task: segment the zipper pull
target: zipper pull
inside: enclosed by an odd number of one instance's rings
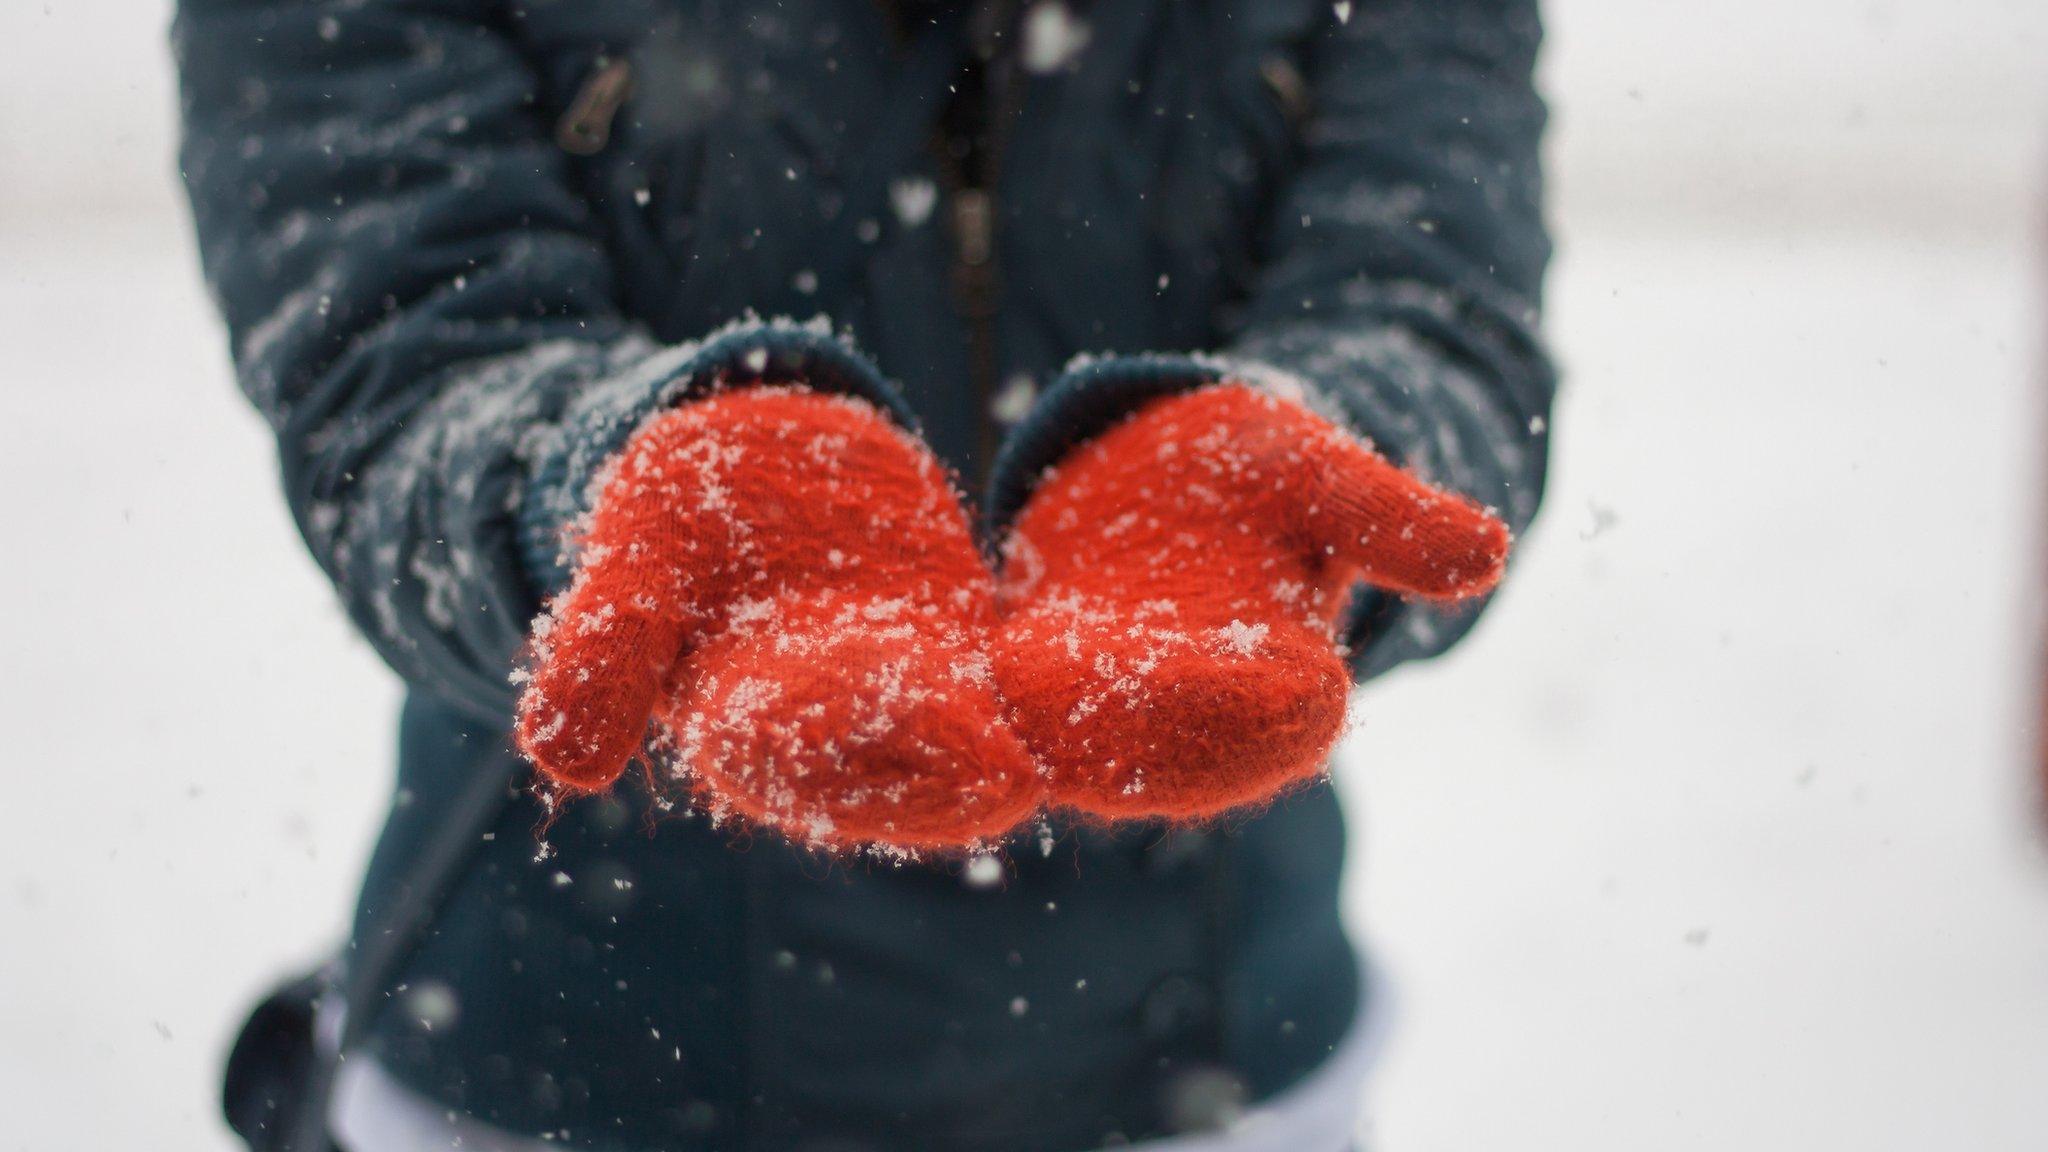
[[[1260,76],[1279,105],[1290,128],[1299,127],[1314,109],[1308,82],[1292,61],[1276,53],[1264,57],[1259,64]]]
[[[983,189],[962,188],[951,198],[957,260],[955,273],[962,311],[968,318],[980,321],[990,317],[996,312],[993,255],[994,214],[992,196]]]
[[[580,156],[594,155],[608,144],[615,115],[633,93],[633,81],[631,64],[625,57],[607,60],[600,56],[598,68],[584,83],[556,126],[555,141],[564,151]]]
[[[957,192],[953,200],[953,211],[959,259],[965,266],[976,267],[986,265],[991,258],[993,243],[993,205],[989,193],[983,189],[967,188]]]

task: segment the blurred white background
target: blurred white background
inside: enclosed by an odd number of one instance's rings
[[[1359,818],[1355,910],[1402,986],[1402,1027],[1376,1091],[1378,1145],[1387,1150],[2033,1150],[2048,1147],[2048,859],[2027,820],[2029,638],[2048,325],[2048,6],[2037,0],[1562,0],[1550,6],[1557,262],[1550,327],[1567,374],[1548,512],[1487,626],[1453,658],[1374,686],[1340,768]],[[225,1150],[213,1105],[218,1063],[248,996],[337,937],[388,786],[395,684],[348,628],[284,516],[267,436],[233,390],[174,182],[172,81],[160,0],[9,0],[0,6],[0,539],[0,718],[8,800],[0,863],[0,1150]]]

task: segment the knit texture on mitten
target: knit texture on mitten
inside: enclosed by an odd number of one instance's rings
[[[1200,819],[1264,800],[1319,773],[1345,722],[1350,676],[1331,633],[1355,580],[1418,596],[1456,600],[1485,592],[1499,580],[1510,541],[1505,525],[1470,501],[1428,486],[1299,405],[1234,383],[1152,402],[1054,466],[1019,515],[1007,540],[1000,594],[1005,619],[996,651],[997,676],[1017,729],[1049,773],[1052,804],[1102,817]]]
[[[653,731],[661,747],[656,785],[677,782],[713,815],[738,817],[820,846],[930,850],[971,846],[1010,829],[1037,807],[1041,786],[1025,749],[1001,718],[986,650],[994,620],[992,580],[941,466],[921,443],[864,401],[786,387],[727,391],[664,413],[637,431],[601,485],[571,584],[536,626],[534,666],[519,707],[516,739],[541,771],[570,794],[609,787]]]

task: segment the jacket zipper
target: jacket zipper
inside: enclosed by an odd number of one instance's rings
[[[970,185],[960,163],[946,151],[943,131],[938,134],[939,166],[946,188],[954,242],[953,279],[956,302],[968,329],[971,380],[975,396],[976,439],[974,490],[979,491],[986,483],[996,449],[995,426],[992,409],[999,387],[1000,359],[996,323],[1001,301],[1002,283],[996,245],[999,204],[996,192],[1000,182],[1008,126],[1019,111],[1023,90],[1014,61],[998,63],[996,56],[1007,48],[1001,38],[1014,32],[1010,4],[996,4],[991,24],[992,49],[984,54],[983,67],[992,69],[997,89],[994,100],[984,103],[990,117],[983,129],[986,142],[978,185]]]
[[[970,376],[975,398],[976,490],[986,481],[995,439],[991,409],[996,392],[999,363],[995,317],[999,309],[999,272],[994,260],[993,243],[995,200],[989,189],[957,186],[951,196],[951,214],[956,241],[953,274],[957,305],[968,327]]]

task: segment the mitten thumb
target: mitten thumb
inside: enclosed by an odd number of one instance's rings
[[[1349,435],[1332,428],[1307,451],[1312,499],[1304,512],[1305,527],[1313,544],[1337,567],[1354,571],[1368,583],[1400,593],[1453,601],[1487,593],[1500,581],[1512,540],[1508,527],[1496,516],[1464,496],[1431,486],[1385,459]]]

